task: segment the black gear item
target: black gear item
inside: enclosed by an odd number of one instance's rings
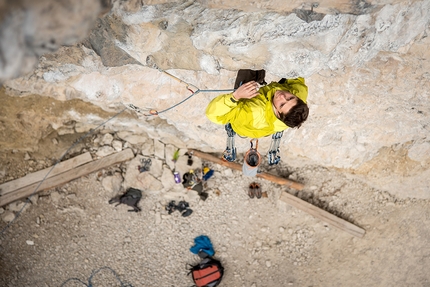
[[[137,206],[137,205],[142,197],[142,191],[138,189],[132,188],[128,188],[124,194],[115,197],[110,200],[109,199],[109,204],[115,203],[119,203],[115,206],[117,206],[120,204],[125,204],[130,206],[134,208],[133,209],[127,211],[132,212],[137,212],[142,210]]]
[[[265,78],[265,71],[264,69],[260,70],[240,69],[237,74],[237,76],[235,82],[234,89],[238,88],[242,85],[253,80],[261,85],[266,85]]]

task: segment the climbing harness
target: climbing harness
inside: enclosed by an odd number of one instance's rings
[[[261,156],[257,149],[258,149],[258,139],[251,139],[250,142],[251,147],[250,148],[246,153],[244,157],[244,162],[242,168],[243,174],[246,176],[256,176],[258,172],[258,168],[261,162]],[[255,149],[253,142],[255,140],[256,144],[255,145]]]
[[[230,93],[235,91],[235,89],[217,90],[201,90],[196,86],[192,84],[188,83],[173,75],[165,71],[158,67],[153,56],[149,55],[146,59],[146,63],[148,67],[157,69],[159,71],[167,75],[177,81],[181,83],[186,85],[187,90],[192,93],[191,95],[179,102],[170,107],[165,109],[161,111],[157,111],[156,109],[143,109],[131,103],[123,103],[127,108],[145,116],[156,116],[160,114],[168,111],[180,105],[191,98],[199,93],[211,92],[222,93]],[[144,66],[143,64],[135,59],[140,65]]]
[[[236,155],[235,138],[236,133],[235,132],[231,126],[231,124],[229,123],[225,125],[225,129],[227,133],[227,140],[226,149],[223,154],[223,159],[227,161],[232,162],[236,159]]]
[[[276,132],[276,133],[272,135],[272,138],[269,150],[267,156],[269,165],[274,165],[279,163],[280,161],[280,151],[279,147],[281,138],[283,134],[283,131],[279,132]]]

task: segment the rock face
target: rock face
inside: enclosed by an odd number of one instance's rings
[[[204,115],[205,107],[214,96],[232,88],[237,70],[241,68],[265,69],[267,73],[266,82],[277,81],[282,77],[305,76],[309,89],[310,118],[299,130],[287,130],[282,140],[282,159],[295,164],[315,164],[342,169],[398,196],[407,197],[430,198],[430,150],[429,129],[430,109],[428,104],[430,86],[429,37],[430,1],[321,1],[311,6],[302,1],[276,1],[250,4],[240,1],[143,1],[114,1],[111,12],[97,20],[96,26],[82,43],[61,48],[55,52],[41,56],[36,70],[26,76],[4,82],[8,95],[40,94],[63,101],[78,99],[94,104],[109,112],[121,112],[127,103],[139,107],[143,114],[130,111],[127,120],[115,118],[108,122],[112,129],[144,133],[166,144],[196,148],[206,151],[221,152],[225,147],[225,133],[223,127],[211,123]],[[76,110],[64,116],[64,120],[94,125],[100,124],[100,118]],[[243,152],[249,149],[249,140],[237,139],[238,151]],[[270,143],[267,137],[260,140],[261,151],[264,155]],[[145,116],[151,108],[159,111],[158,116]],[[198,93],[180,105],[174,106],[191,95],[191,90]]]
[[[79,1],[63,0],[64,1],[45,0],[40,0],[36,1],[26,0],[16,0],[12,1],[2,0],[0,2],[0,84],[4,82],[6,79],[18,77],[32,71],[36,65],[41,55],[55,51],[61,46],[65,46],[72,45],[86,37],[89,31],[93,26],[96,19],[103,10],[108,8],[108,2],[103,0]]]

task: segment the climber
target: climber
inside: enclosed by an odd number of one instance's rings
[[[308,89],[303,78],[298,78],[294,79],[282,79],[278,82],[273,82],[260,88],[256,81],[250,81],[243,84],[236,89],[233,93],[220,95],[212,100],[207,107],[206,112],[208,119],[217,124],[224,124],[229,137],[233,138],[235,133],[243,137],[256,138],[265,137],[271,135],[273,140],[279,140],[284,130],[288,128],[299,128],[307,118],[309,110],[306,101],[307,101]],[[224,156],[225,160],[232,161],[235,159],[235,155],[228,157]]]

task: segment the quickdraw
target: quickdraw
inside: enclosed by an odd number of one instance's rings
[[[138,107],[131,103],[123,103],[127,108],[145,116],[156,116],[160,114],[170,110],[180,105],[191,98],[199,93],[211,92],[224,93],[229,93],[235,91],[235,89],[217,90],[201,90],[196,86],[192,84],[188,83],[173,75],[165,71],[158,67],[153,56],[149,55],[146,59],[146,63],[148,67],[153,68],[169,76],[173,79],[181,83],[186,85],[186,89],[192,93],[188,97],[170,107],[160,111],[158,111],[155,109],[143,109]],[[144,65],[135,59],[140,65],[144,66]]]
[[[232,162],[236,159],[236,155],[235,138],[236,133],[235,132],[232,128],[230,123],[229,123],[225,125],[225,129],[227,133],[227,140],[226,149],[223,154],[223,159],[227,161]]]
[[[279,132],[276,132],[276,133],[272,135],[272,138],[269,150],[267,156],[269,165],[274,165],[279,163],[280,161],[280,148],[279,150],[280,141],[283,135],[283,131]]]

